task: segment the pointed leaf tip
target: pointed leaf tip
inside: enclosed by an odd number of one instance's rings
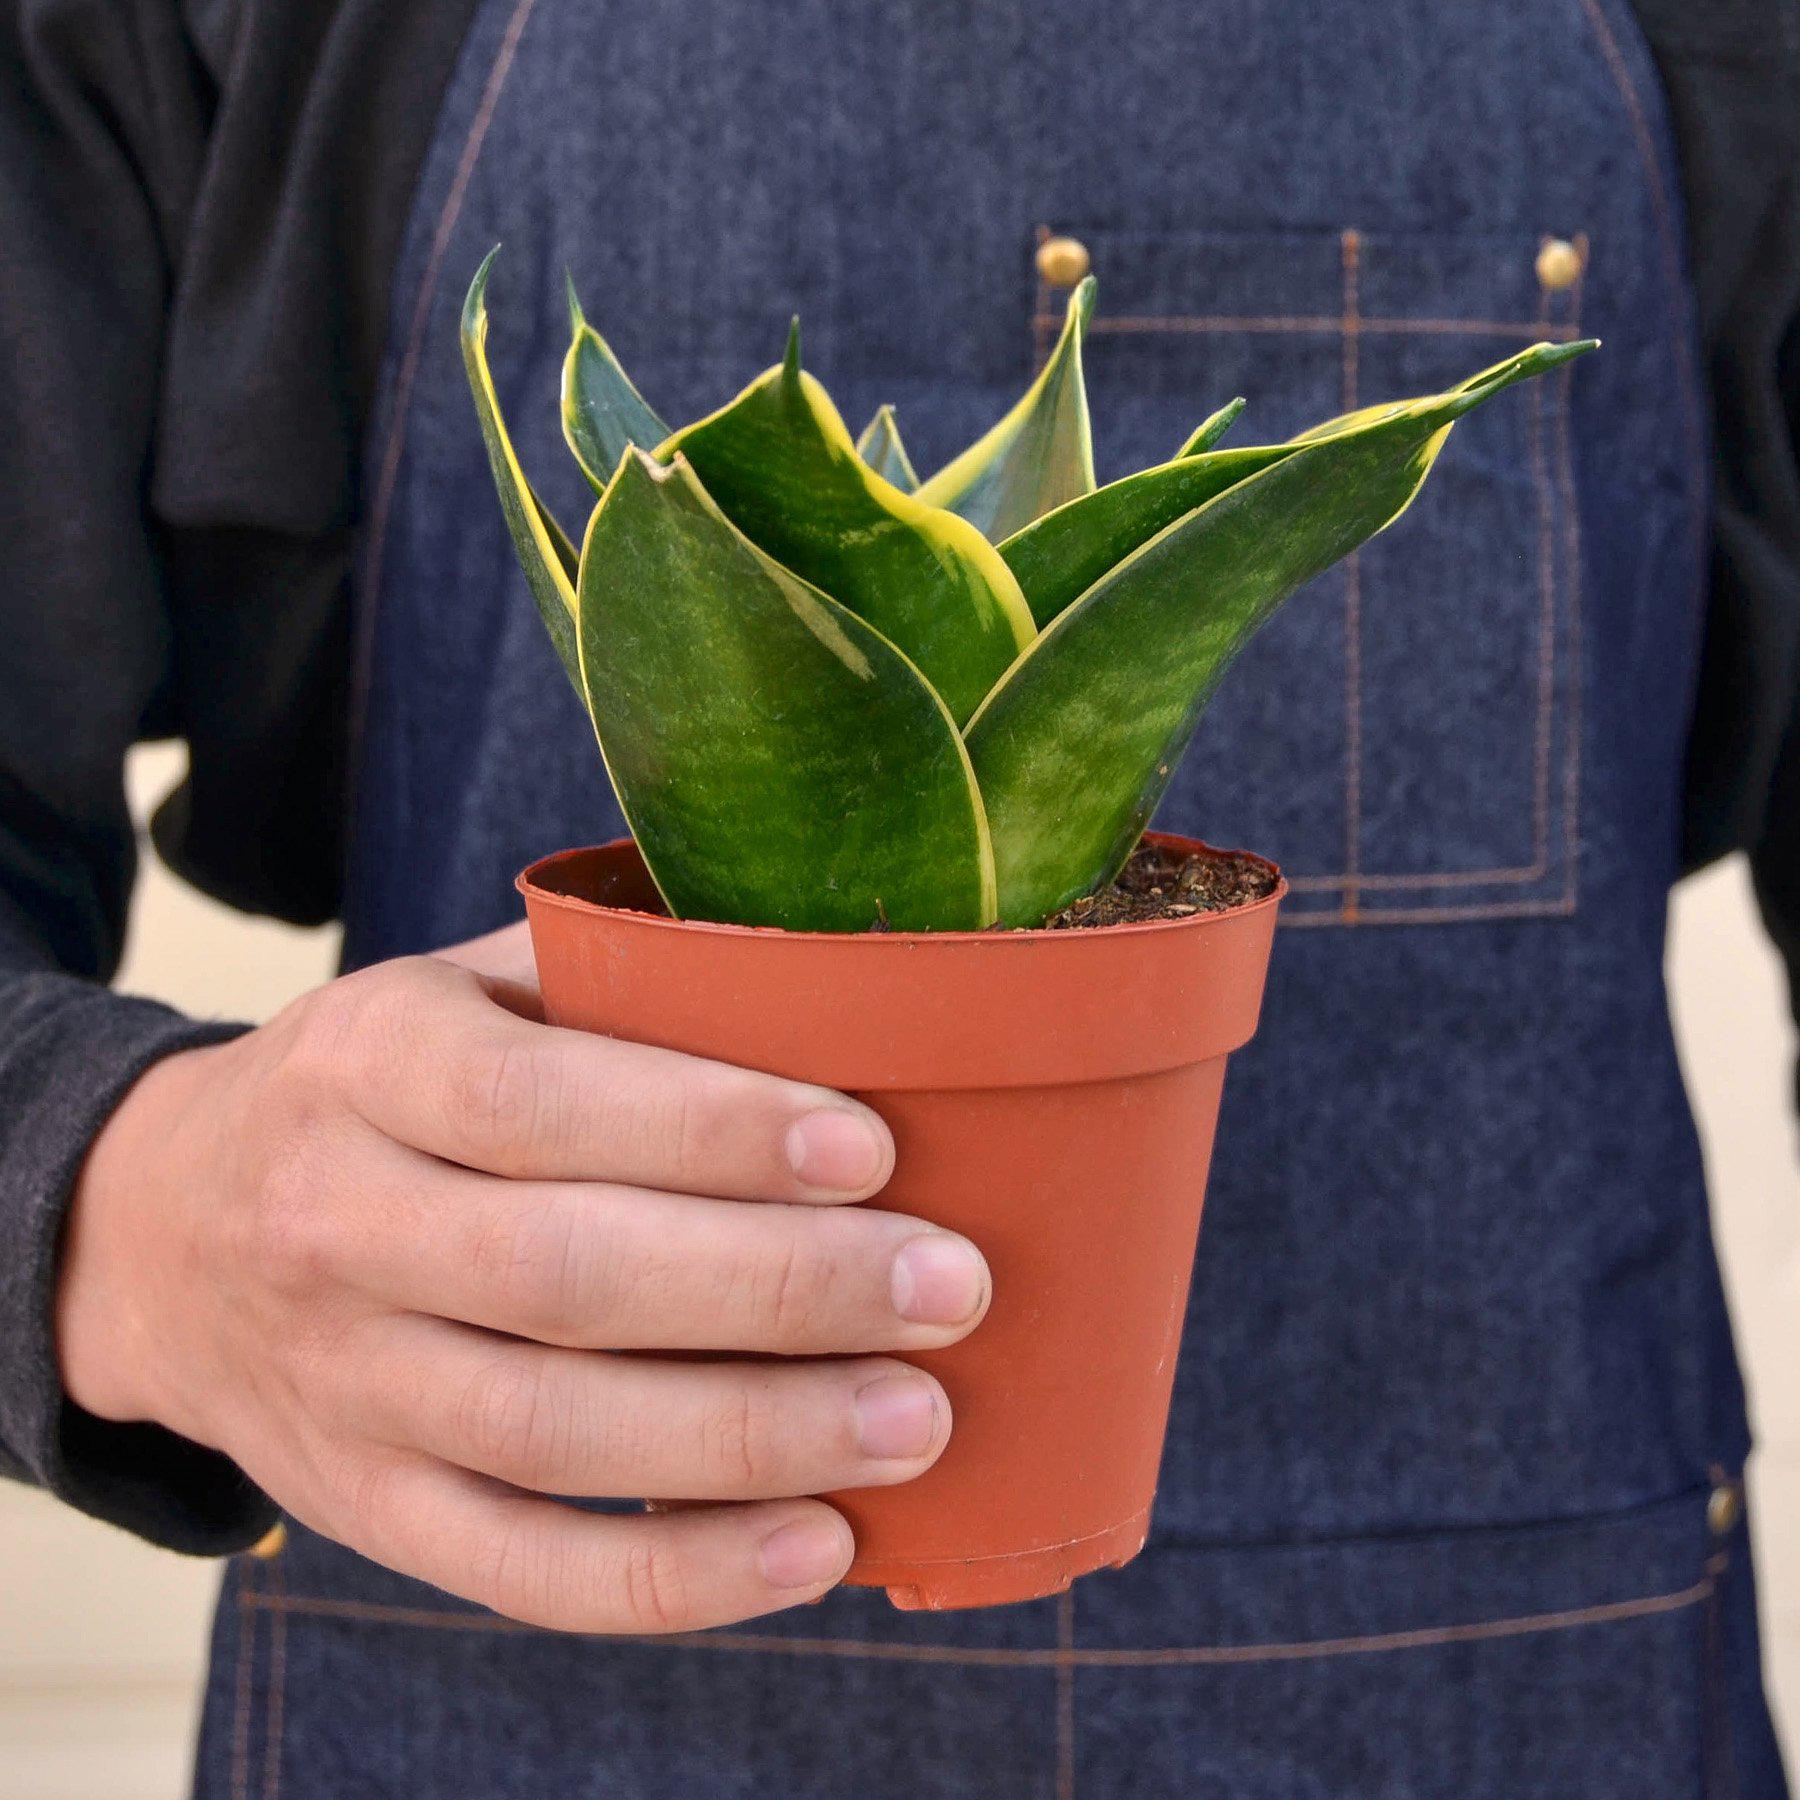
[[[909,494],[917,491],[920,482],[902,440],[892,404],[882,404],[856,441],[856,452],[867,465],[892,485]]]
[[[1084,278],[1073,292],[1069,304],[1069,312],[1077,321],[1079,329],[1085,333],[1091,320],[1095,308],[1097,293],[1097,278],[1091,274]]]
[[[485,292],[493,265],[502,247],[497,243],[485,256],[478,267],[465,297],[461,323],[465,336],[473,329],[485,310]]]
[[[1244,411],[1247,403],[1243,396],[1234,398],[1203,421],[1177,453],[1177,460],[1202,454],[1215,446]]]
[[[646,402],[619,363],[609,344],[586,320],[571,278],[568,283],[572,341],[563,363],[561,411],[565,439],[596,492],[603,491],[627,444],[649,450],[668,437],[669,427]]]
[[[461,322],[462,356],[480,429],[503,512],[524,575],[552,641],[578,694],[582,693],[574,625],[577,561],[572,544],[535,492],[518,459],[503,418],[486,352],[488,317],[485,305],[486,283],[499,246],[483,260],[465,296]]]
[[[585,317],[578,297],[571,270],[565,267],[565,284],[567,301],[572,331],[579,332],[585,323]]]
[[[791,317],[789,334],[784,355],[784,371],[790,378],[797,375],[801,368],[800,319],[797,313]]]
[[[1013,536],[1037,518],[1095,488],[1092,439],[1082,366],[1082,345],[1098,284],[1090,275],[1071,293],[1059,338],[1026,393],[985,435],[924,482],[918,493],[926,503],[959,513],[996,544]]]

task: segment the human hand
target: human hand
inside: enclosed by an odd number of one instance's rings
[[[151,1420],[229,1455],[293,1517],[380,1562],[527,1623],[586,1632],[667,1632],[721,1625],[815,1598],[841,1579],[854,1549],[845,1520],[812,1493],[910,1480],[937,1459],[951,1427],[942,1387],[891,1354],[952,1344],[977,1325],[990,1297],[986,1264],[966,1240],[904,1216],[860,1206],[891,1174],[893,1143],[876,1114],[840,1094],[659,1049],[543,1025],[523,925],[434,957],[399,959],[329,983],[240,1040],[169,1056],[138,1080],[94,1142],[75,1193],[57,1295],[57,1345],[67,1392],[107,1420]],[[544,1496],[644,1496],[728,1503],[635,1516],[592,1514]]]

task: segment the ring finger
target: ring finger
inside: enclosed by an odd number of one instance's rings
[[[935,1378],[886,1357],[792,1361],[678,1361],[539,1346],[435,1319],[412,1316],[389,1320],[382,1329],[386,1343],[355,1353],[362,1427],[371,1436],[539,1492],[570,1496],[726,1500],[780,1498],[903,1482],[921,1473],[941,1454],[951,1429],[949,1401]]]

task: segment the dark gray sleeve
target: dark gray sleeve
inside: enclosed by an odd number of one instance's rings
[[[62,1215],[86,1144],[137,1074],[157,1057],[217,1031],[111,995],[136,852],[122,792],[122,758],[133,741],[178,736],[189,744],[191,776],[155,821],[157,845],[176,870],[226,903],[306,923],[335,915],[341,871],[351,635],[346,576],[356,537],[360,450],[388,331],[392,275],[422,159],[474,0],[0,0],[0,1466],[162,1542],[224,1551],[257,1535],[268,1510],[224,1461],[148,1427],[105,1426],[66,1407],[57,1391],[48,1315]]]
[[[58,1377],[50,1329],[55,1262],[67,1200],[89,1143],[125,1089],[156,1057],[231,1034],[231,1027],[196,1024],[150,1002],[121,998],[75,976],[23,970],[14,965],[0,981],[0,1330],[0,1473],[36,1483],[81,1509],[175,1549],[218,1554],[253,1543],[273,1519],[273,1509],[227,1459],[152,1425],[118,1425],[94,1419],[65,1399]]]
[[[1691,868],[1738,849],[1748,853],[1765,922],[1788,965],[1791,994],[1800,1017],[1800,0],[1736,0],[1702,7],[1685,0],[1635,0],[1665,84],[1681,167],[1690,260],[1712,417],[1714,521],[1708,615],[1688,757],[1684,854]]]
[[[105,1424],[70,1406],[60,1390],[51,1331],[51,1299],[64,1211],[87,1145],[127,1087],[154,1058],[226,1031],[105,990],[119,956],[136,850],[122,790],[123,753],[135,739],[163,729],[170,649],[161,558],[144,502],[166,302],[203,139],[208,100],[173,8],[134,0],[3,0],[0,16],[0,580],[0,1471],[42,1484],[78,1506],[179,1549],[222,1552],[252,1542],[269,1520],[269,1505],[225,1459],[151,1426]]]

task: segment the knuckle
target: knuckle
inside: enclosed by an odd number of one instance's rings
[[[772,1255],[761,1260],[751,1272],[753,1314],[772,1344],[792,1345],[814,1342],[823,1326],[837,1275],[837,1260],[813,1219],[803,1216],[794,1220],[789,1234]]]
[[[347,1513],[351,1528],[347,1535],[366,1541],[382,1532],[393,1513],[393,1493],[399,1471],[398,1465],[385,1460],[371,1459],[344,1469],[339,1479],[341,1503]]]
[[[303,1115],[273,1123],[262,1152],[248,1216],[250,1261],[270,1284],[280,1291],[310,1291],[327,1284],[341,1261],[342,1225],[335,1199],[337,1185],[335,1160],[319,1122]]]
[[[342,1093],[408,1064],[425,1029],[421,1016],[433,994],[440,991],[443,975],[428,958],[407,956],[339,978],[300,998],[283,1016],[289,1030],[285,1065],[296,1086]]]
[[[506,1354],[486,1364],[468,1382],[457,1403],[456,1437],[478,1466],[529,1485],[553,1477],[565,1464],[569,1436],[565,1409],[560,1406],[545,1374],[526,1358]]]
[[[604,1086],[598,1098],[599,1136],[628,1173],[678,1179],[697,1166],[695,1144],[698,1110],[690,1078],[683,1074],[671,1075],[654,1066],[648,1070],[638,1067],[619,1071]]]
[[[498,1613],[534,1624],[556,1626],[566,1592],[555,1547],[542,1530],[533,1528],[532,1521],[508,1508],[499,1515],[477,1541],[472,1552],[471,1573],[475,1597]]]
[[[784,1460],[776,1411],[767,1392],[752,1382],[742,1381],[725,1386],[702,1414],[702,1458],[709,1480],[748,1495],[764,1491],[778,1477]]]
[[[591,1231],[575,1209],[554,1193],[524,1204],[499,1206],[475,1237],[471,1253],[472,1271],[477,1286],[490,1297],[497,1313],[520,1333],[555,1338],[571,1330],[587,1311],[592,1279]]]
[[[681,1557],[664,1536],[647,1532],[633,1541],[623,1553],[620,1569],[621,1606],[632,1629],[648,1634],[664,1634],[690,1628],[695,1618],[692,1579]]]
[[[549,1141],[558,1114],[556,1060],[509,1036],[496,1041],[483,1041],[472,1046],[454,1062],[446,1097],[453,1132],[479,1146],[485,1160],[505,1171],[529,1166],[533,1151],[553,1148]]]

